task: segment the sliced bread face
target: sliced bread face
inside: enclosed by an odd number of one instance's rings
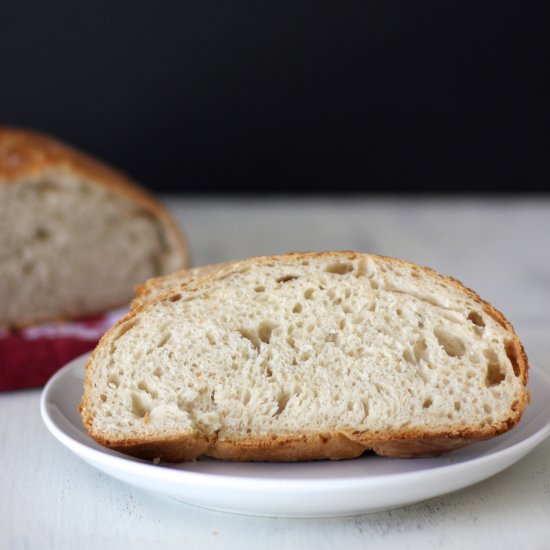
[[[406,262],[357,253],[322,253],[260,258],[239,262],[165,293],[139,307],[106,334],[88,362],[81,412],[88,433],[101,444],[140,457],[178,462],[204,455],[233,460],[296,460],[352,458],[369,449],[387,456],[426,456],[452,450],[499,434],[517,424],[527,401],[527,359],[511,325],[495,309],[454,280]]]
[[[132,297],[134,286],[147,278],[171,272],[187,265],[187,248],[182,234],[165,209],[122,174],[67,146],[45,136],[20,130],[0,128],[0,326],[17,327],[45,320],[74,318],[96,313],[128,303]]]

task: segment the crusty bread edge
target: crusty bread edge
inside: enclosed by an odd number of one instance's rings
[[[30,130],[0,125],[0,152],[4,144],[14,145],[15,153],[24,160],[9,167],[0,157],[0,185],[13,185],[27,178],[52,169],[61,169],[91,181],[134,203],[158,221],[163,231],[163,238],[167,239],[170,249],[178,251],[182,258],[182,267],[188,267],[190,260],[188,243],[181,229],[168,209],[159,202],[139,185],[121,172],[69,145],[44,134]],[[22,329],[44,321],[66,321],[68,317],[60,316],[54,319],[50,316],[43,316],[0,327],[7,329]],[[113,309],[125,304],[118,302],[106,309]]]
[[[147,280],[143,283],[135,287],[135,297],[130,306],[131,311],[149,301],[149,296],[157,287],[167,281],[175,279],[181,279],[187,276],[189,279],[184,282],[172,285],[177,286],[187,285],[197,279],[229,267],[233,262],[221,263],[195,267],[181,270],[173,273],[158,277],[154,277]],[[167,287],[161,294],[171,290],[174,287]]]
[[[102,445],[144,459],[160,458],[168,462],[179,462],[194,459],[202,455],[234,461],[290,461],[355,458],[369,449],[382,456],[397,457],[410,457],[433,456],[480,442],[508,431],[518,423],[530,399],[529,393],[525,388],[528,378],[528,359],[523,347],[511,324],[502,313],[456,279],[439,273],[432,269],[403,260],[382,256],[346,251],[302,253],[298,252],[277,256],[257,257],[231,263],[224,269],[207,274],[203,277],[175,287],[148,302],[138,306],[132,310],[104,335],[87,362],[83,397],[79,408],[85,428],[90,436]],[[334,432],[323,434],[282,434],[276,439],[269,437],[252,438],[247,436],[237,440],[215,438],[209,439],[195,433],[172,436],[153,436],[141,439],[121,439],[113,441],[93,432],[93,420],[87,412],[86,402],[91,387],[90,370],[97,351],[112,338],[124,332],[124,324],[130,321],[151,304],[168,300],[182,291],[190,293],[202,291],[210,282],[247,269],[253,266],[282,262],[293,259],[304,261],[312,258],[337,257],[343,260],[354,260],[360,258],[371,258],[423,271],[438,278],[442,278],[467,294],[481,305],[486,313],[507,330],[515,357],[514,369],[523,385],[523,391],[517,402],[512,404],[512,415],[505,420],[482,427],[427,432],[415,429],[405,428],[382,433],[370,432]]]
[[[396,430],[382,434],[371,433],[357,434],[353,432],[339,431],[323,433],[295,433],[281,434],[275,439],[269,436],[254,438],[231,439],[206,438],[196,433],[187,434],[155,440],[123,440],[111,441],[102,437],[92,436],[98,443],[119,452],[144,459],[152,460],[159,458],[166,462],[181,462],[191,460],[204,456],[232,461],[274,461],[285,462],[329,459],[336,460],[355,458],[370,451],[382,456],[400,458],[411,458],[435,456],[489,439],[507,431],[519,422],[521,412],[516,420],[509,420],[496,425],[475,430],[467,429],[453,431],[425,432],[418,430]]]

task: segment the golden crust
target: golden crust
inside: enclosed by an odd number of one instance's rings
[[[195,267],[188,269],[184,269],[177,272],[159,277],[150,278],[142,284],[136,286],[135,290],[136,296],[130,305],[132,310],[142,305],[150,300],[150,296],[159,286],[163,286],[170,281],[178,281],[166,287],[162,293],[170,291],[173,286],[179,286],[188,284],[194,280],[224,269],[231,265],[231,262],[228,262]]]
[[[337,460],[357,457],[367,451],[372,451],[382,456],[405,458],[435,456],[494,437],[512,428],[519,422],[530,397],[525,387],[528,377],[528,360],[523,347],[511,324],[502,313],[454,278],[442,275],[430,268],[417,265],[404,260],[347,251],[332,252],[289,253],[281,256],[259,257],[230,263],[201,277],[175,287],[160,295],[150,302],[138,305],[105,334],[87,362],[83,396],[80,408],[83,422],[90,436],[101,444],[133,456],[148,459],[159,458],[170,463],[191,460],[203,455],[227,460],[244,461],[293,461],[327,459]],[[162,302],[183,291],[190,294],[199,292],[211,282],[259,265],[270,265],[292,259],[301,261],[337,255],[343,259],[372,258],[420,270],[447,281],[482,305],[485,311],[507,330],[510,338],[509,343],[514,355],[511,359],[516,374],[523,384],[523,392],[516,402],[511,405],[510,416],[503,421],[483,426],[429,432],[406,428],[383,432],[335,432],[319,434],[280,434],[276,437],[229,439],[217,436],[210,440],[196,433],[170,438],[152,435],[147,439],[118,440],[114,443],[93,432],[93,418],[88,414],[86,403],[91,385],[90,368],[98,349],[123,330],[123,325],[135,317],[152,303]]]
[[[202,456],[232,461],[261,461],[284,462],[320,460],[326,459],[337,460],[356,458],[367,452],[373,452],[381,456],[400,458],[414,458],[436,456],[489,439],[506,431],[517,423],[519,418],[511,423],[475,430],[466,429],[454,431],[426,433],[415,430],[398,430],[381,434],[358,434],[341,432],[302,434],[281,434],[276,437],[268,436],[261,438],[245,438],[237,440],[209,438],[193,433],[160,439],[140,440],[124,440],[110,441],[101,437],[93,438],[99,443],[114,450],[143,459],[153,460],[158,458],[166,462],[180,462],[192,460]]]
[[[81,176],[116,193],[134,202],[137,206],[158,219],[165,232],[172,240],[171,245],[181,252],[183,265],[188,265],[188,246],[183,234],[168,210],[127,176],[119,171],[70,146],[41,133],[17,128],[0,126],[0,184],[16,184],[23,180],[53,169],[61,169]]]

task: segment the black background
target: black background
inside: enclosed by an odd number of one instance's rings
[[[113,163],[156,191],[187,192],[436,192],[547,191],[550,179],[550,22],[544,2],[468,2],[464,1],[392,2],[387,0],[291,2],[133,2],[128,0],[108,3],[68,2],[3,3],[0,9],[0,122],[45,130]]]

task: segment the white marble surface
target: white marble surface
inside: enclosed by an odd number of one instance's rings
[[[313,520],[251,518],[207,511],[154,496],[111,479],[77,459],[53,439],[42,425],[38,408],[40,391],[34,390],[0,394],[0,548],[81,549],[96,548],[239,548],[392,548],[550,548],[550,439],[508,470],[470,488],[407,508],[354,518]],[[550,199],[466,200],[315,199],[214,200],[210,199],[166,199],[188,233],[196,264],[295,250],[352,249],[406,258],[457,277],[505,312],[522,338],[532,363],[550,370]]]

